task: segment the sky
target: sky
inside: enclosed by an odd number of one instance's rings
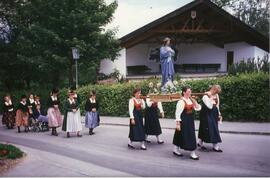
[[[145,25],[181,7],[188,3],[192,1],[193,0],[118,0],[118,7],[115,13],[114,14],[114,18],[112,22],[108,25],[105,27],[111,29],[117,28],[118,30],[116,36],[119,38]],[[110,3],[114,0],[105,0],[106,3]]]

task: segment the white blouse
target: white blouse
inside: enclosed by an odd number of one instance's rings
[[[26,105],[27,103],[22,101],[20,102],[22,105]]]
[[[161,102],[157,102],[157,106],[160,111],[160,113],[164,113],[163,109],[162,104]],[[146,101],[147,106],[150,107],[151,107],[153,103],[150,99],[151,98],[147,98]]]
[[[53,94],[51,97],[52,101],[57,101],[57,96],[53,96]]]
[[[35,101],[35,105],[40,105],[40,101]]]
[[[91,98],[89,99],[91,103],[96,103],[96,100]]]
[[[5,105],[8,106],[12,105],[12,101],[10,100],[7,102],[5,102]]]
[[[35,102],[34,99],[30,98],[29,97],[30,104],[34,103]]]
[[[183,97],[182,99],[178,101],[176,106],[175,119],[176,117],[175,121],[181,121],[181,115],[184,110],[185,106],[185,102],[189,105],[193,104],[190,98],[187,99]],[[199,111],[201,110],[201,106],[202,105],[199,104],[195,105],[194,109],[195,111]]]
[[[73,98],[71,101],[70,97],[68,100],[70,104],[75,104],[75,100]]]
[[[218,108],[219,115],[221,115],[219,108],[220,101],[219,99],[219,95],[217,94],[211,97],[207,96],[209,95],[204,95],[202,99],[204,103],[207,107],[207,108],[212,109],[214,104],[216,104],[217,110]],[[216,103],[215,99],[217,99],[217,103]]]
[[[144,109],[145,107],[145,103],[143,99],[137,99],[134,97],[130,99],[129,102],[129,112],[130,118],[134,118],[133,112],[134,110],[134,99],[136,102],[141,104],[141,108]]]

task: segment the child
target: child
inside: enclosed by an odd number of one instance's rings
[[[86,102],[85,107],[86,112],[85,121],[85,127],[88,128],[89,128],[89,135],[93,135],[94,134],[93,129],[94,131],[94,128],[98,127],[100,122],[99,111],[99,105],[96,99],[96,92],[94,91],[92,91],[89,96],[89,98]]]
[[[10,95],[6,95],[4,98],[4,102],[3,107],[4,107],[4,111],[2,119],[2,123],[6,125],[8,129],[13,129],[15,122],[15,112],[13,103],[12,103]]]
[[[28,132],[29,130],[28,126],[29,110],[27,104],[27,99],[26,95],[22,95],[21,98],[21,100],[18,107],[16,114],[16,125],[18,128],[18,133],[20,133],[20,126],[24,126],[25,128],[25,132]]]
[[[48,124],[51,129],[52,127],[52,135],[57,136],[58,136],[58,134],[56,130],[56,128],[61,126],[62,124],[62,117],[59,109],[60,101],[58,97],[58,89],[53,89],[51,93],[51,95],[48,100],[48,119]]]

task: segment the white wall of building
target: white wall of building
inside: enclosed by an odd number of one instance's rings
[[[224,49],[227,51],[233,51],[234,53],[234,62],[236,63],[242,60],[247,60],[249,58],[253,58],[257,59],[258,57],[262,58],[265,55],[269,53],[265,51],[260,48],[256,47],[258,46],[253,46],[245,42],[236,42],[238,43],[234,43],[226,44],[224,45]]]
[[[159,70],[159,63],[157,62],[149,61],[148,59],[149,55],[149,51],[151,48],[155,48],[158,47],[158,48],[160,47],[154,44],[139,44],[127,49],[126,53],[127,59],[127,66],[145,65],[146,66],[151,69],[151,72],[158,72]]]
[[[193,44],[180,44],[178,48],[179,52],[178,56],[178,60],[175,62],[178,64],[221,64],[219,71],[222,72],[226,71],[226,57],[224,49],[209,43],[195,43]]]
[[[179,64],[221,64],[221,69],[220,67],[219,72],[226,72],[227,62],[227,51],[234,51],[234,63],[238,62],[241,60],[255,57],[256,58],[259,56],[261,59],[267,52],[255,46],[253,46],[245,42],[238,42],[236,43],[225,44],[223,48],[218,47],[210,43],[179,44],[177,48],[179,51],[178,56],[178,60],[174,63]],[[120,56],[113,62],[106,59],[101,61],[101,65],[100,72],[107,74],[112,73],[114,69],[118,69],[125,78],[127,74],[126,66],[144,65],[150,68],[152,72],[159,72],[159,62],[154,62],[148,60],[150,49],[159,48],[161,44],[143,44],[143,43],[134,46],[128,49],[122,49],[120,52]]]
[[[242,60],[247,60],[249,58],[253,58],[255,55],[255,47],[245,42],[238,42],[236,43],[232,43],[226,44],[224,45],[224,49],[227,51],[233,51],[234,53],[234,63],[236,63]]]
[[[116,69],[119,70],[120,74],[124,76],[122,77],[126,77],[126,49],[124,48],[119,52],[119,56],[114,61],[108,60],[110,59],[105,59],[101,61],[100,68],[100,73],[103,73],[107,75],[113,73],[115,68]]]
[[[205,64],[210,63],[214,64],[219,63],[221,64],[221,67],[219,71],[226,71],[226,58],[224,49],[215,46],[211,44],[202,43],[198,43],[190,45],[186,44],[179,44],[178,47],[179,52],[178,55],[178,60],[174,63],[179,64]],[[150,48],[154,48],[159,47],[161,46],[157,44],[139,44],[127,50],[127,66],[144,65],[145,65],[152,69],[152,72],[159,72],[159,63],[153,62],[151,62],[148,60]]]

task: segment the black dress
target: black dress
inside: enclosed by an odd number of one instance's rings
[[[129,137],[131,141],[144,141],[145,139],[145,135],[143,123],[143,115],[141,105],[141,103],[137,103],[135,99],[133,99],[134,105],[133,116],[134,114],[135,125],[132,125],[130,119],[130,124]]]
[[[194,115],[194,111],[193,104],[189,105],[184,101],[185,103],[185,107],[182,113],[181,114],[181,131],[175,130],[175,132],[173,140],[173,144],[180,147],[180,148],[185,150],[194,151],[196,148],[196,138],[195,134]]]
[[[151,106],[152,107],[146,107],[145,114],[145,134],[148,135],[160,135],[162,132],[159,120],[159,113],[158,104],[155,102],[153,102]]]
[[[2,119],[2,124],[6,125],[9,129],[13,128],[15,123],[15,115],[16,117],[14,105],[12,103],[10,104],[11,103],[6,104],[6,102],[4,102],[3,109],[4,111]]]
[[[86,102],[85,107],[86,114],[85,115],[85,126],[86,128],[90,128],[92,129],[98,127],[100,124],[99,107],[99,103],[97,101],[93,102],[89,101],[91,100],[89,98]],[[93,112],[92,109],[94,109],[95,107],[96,111],[97,112]]]
[[[210,143],[217,143],[222,142],[221,139],[219,132],[218,123],[218,118],[219,114],[218,109],[214,104],[212,109],[209,109],[203,102],[202,108],[200,112],[199,118],[200,118],[199,132],[198,136],[203,142]]]
[[[32,108],[28,110],[29,114],[29,118],[34,118],[33,114],[35,107],[36,106],[34,100],[32,103],[30,100],[29,98],[27,101],[27,106],[30,108]],[[31,111],[31,112],[30,113],[30,111]]]

